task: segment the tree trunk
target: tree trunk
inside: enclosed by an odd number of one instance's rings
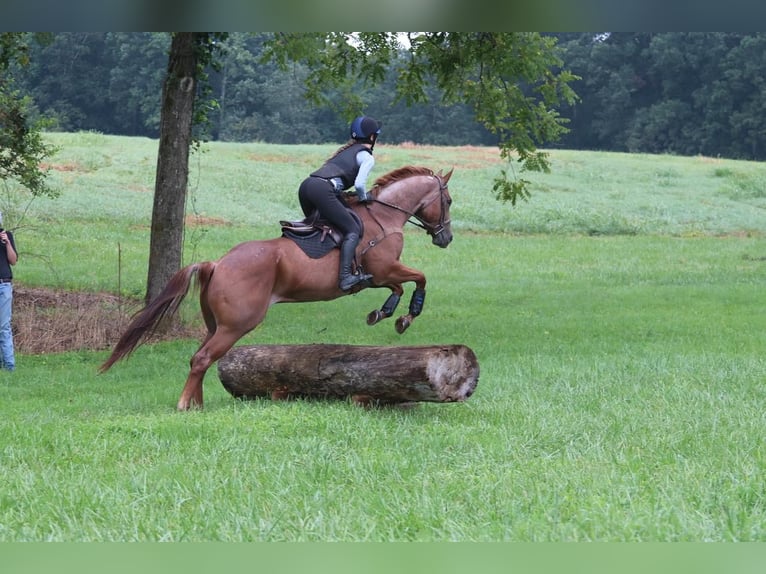
[[[181,268],[188,175],[188,161],[192,130],[193,110],[196,91],[197,58],[195,33],[177,33],[173,36],[169,57],[168,70],[163,88],[159,145],[151,228],[146,303],[158,295],[173,274]]]
[[[229,393],[238,398],[269,397],[274,399],[297,397],[332,398],[351,398],[361,403],[446,402],[464,401],[473,393],[478,381],[479,369],[477,358],[471,349],[462,345],[387,347],[317,344],[313,345],[275,345],[243,346],[232,348],[218,363],[218,375],[223,385]]]

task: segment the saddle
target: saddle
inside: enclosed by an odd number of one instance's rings
[[[318,210],[302,220],[296,221],[280,220],[280,224],[282,231],[282,236],[293,240],[311,259],[318,259],[329,253],[332,249],[339,248],[343,240],[343,234],[332,225],[328,220],[321,218]],[[351,213],[359,226],[361,238],[364,228],[361,220],[352,210]]]

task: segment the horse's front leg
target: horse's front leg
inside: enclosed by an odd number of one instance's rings
[[[393,266],[386,270],[385,277],[381,279],[376,273],[374,281],[379,286],[386,286],[390,288],[392,293],[381,308],[370,313],[367,319],[368,324],[372,325],[393,314],[403,294],[402,284],[406,282],[414,282],[416,289],[412,296],[409,307],[409,313],[398,318],[395,324],[396,331],[401,334],[411,325],[413,321],[422,311],[425,298],[426,278],[422,272],[408,267],[397,261]]]
[[[394,312],[400,301],[401,296],[403,292],[401,285],[392,286],[392,292],[380,309],[374,310],[368,314],[367,319],[368,325],[375,325],[380,321],[393,315]]]
[[[395,324],[395,328],[398,333],[401,334],[411,325],[414,318],[418,316],[422,311],[426,293],[424,288],[416,287],[416,288],[412,295],[409,306],[409,313],[398,318]]]

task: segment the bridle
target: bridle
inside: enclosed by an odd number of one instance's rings
[[[425,220],[415,212],[412,212],[399,206],[376,198],[372,198],[373,202],[381,204],[408,215],[408,222],[425,230],[428,234],[434,238],[444,232],[447,225],[451,224],[451,219],[446,219],[448,203],[446,192],[447,187],[439,175],[433,174],[439,183],[439,187],[440,213],[439,222],[435,225],[431,224]],[[420,206],[416,211],[421,211],[436,201],[437,197],[434,197],[428,202]]]

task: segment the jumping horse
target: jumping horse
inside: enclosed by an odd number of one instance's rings
[[[205,338],[190,360],[190,371],[176,407],[181,411],[203,407],[203,378],[208,369],[240,339],[263,321],[269,307],[275,303],[327,301],[349,294],[338,288],[339,249],[334,249],[322,258],[311,258],[291,239],[284,236],[272,239],[248,241],[237,245],[217,261],[198,262],[184,267],[173,276],[158,296],[135,314],[110,355],[98,370],[105,372],[117,361],[127,357],[151,335],[164,318],[174,315],[196,277],[202,315],[207,329]],[[356,285],[352,292],[368,287],[391,289],[391,293],[380,309],[373,310],[367,317],[367,324],[373,325],[393,314],[404,291],[402,284],[409,281],[416,283],[407,314],[400,316],[395,323],[396,331],[401,335],[422,311],[426,292],[426,276],[420,271],[406,266],[399,261],[404,245],[403,227],[408,221],[426,230],[435,245],[445,249],[453,239],[449,211],[452,202],[447,186],[453,170],[444,175],[423,167],[406,166],[379,177],[371,189],[372,202],[362,204],[350,198],[347,202],[363,223],[364,232],[356,254],[357,265],[373,276],[370,285]]]

